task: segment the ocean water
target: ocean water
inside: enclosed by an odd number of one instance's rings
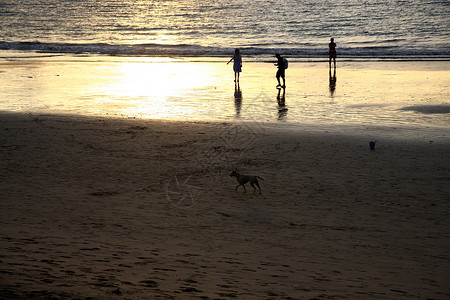
[[[384,58],[417,59],[429,58],[448,59],[450,55],[450,2],[445,0],[240,0],[19,0],[1,0],[0,8],[0,50],[11,50],[26,53],[32,52],[118,55],[129,56],[165,56],[218,57],[229,56],[235,48],[240,48],[247,58],[264,59],[279,51],[292,59],[326,57],[329,38],[334,37],[337,43],[338,56],[350,58]]]

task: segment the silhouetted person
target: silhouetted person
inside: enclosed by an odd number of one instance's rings
[[[275,55],[277,59],[278,60],[276,64],[275,64],[278,68],[276,75],[276,76],[278,83],[277,88],[281,88],[280,87],[284,88],[286,87],[285,82],[285,76],[286,64],[286,60],[278,53]],[[281,85],[280,80],[280,76],[283,80],[283,85]]]
[[[242,70],[242,58],[241,58],[239,49],[235,49],[235,53],[234,55],[227,64],[234,60],[233,71],[234,69],[235,77],[235,82],[239,81],[239,74]]]
[[[336,68],[334,68],[334,72],[332,76],[331,68],[330,66],[329,73],[329,88],[331,97],[334,97],[334,95],[336,87],[336,80],[337,82],[336,73]]]
[[[331,38],[329,45],[329,65],[331,69],[331,65],[332,59],[334,62],[334,66],[336,69],[336,54],[337,56],[336,47],[336,43],[334,43],[334,38]]]

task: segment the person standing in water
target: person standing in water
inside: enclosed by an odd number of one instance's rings
[[[334,38],[331,38],[329,45],[329,65],[331,69],[331,65],[332,59],[334,62],[334,68],[336,68],[336,54],[337,56],[336,49],[336,43],[334,42]]]
[[[278,67],[278,69],[276,75],[276,76],[278,83],[277,88],[284,88],[286,87],[285,82],[285,71],[287,67],[286,64],[287,64],[287,60],[282,57],[281,56],[281,55],[277,53],[276,55],[275,55],[277,59],[277,63],[274,65]],[[283,85],[281,85],[280,80],[280,76],[283,80]]]
[[[238,82],[239,80],[239,74],[242,70],[242,58],[241,58],[239,49],[235,49],[235,51],[234,55],[227,64],[234,60],[233,71],[234,69],[235,77],[235,82]]]

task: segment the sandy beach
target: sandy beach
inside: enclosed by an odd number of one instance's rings
[[[7,0],[0,2],[0,300],[140,300],[167,299],[320,300],[325,299],[450,300],[450,1],[318,1],[275,1],[105,0],[19,1]],[[239,178],[259,178],[260,189],[238,185]]]
[[[403,138],[412,128],[311,126],[299,125],[289,131],[284,127],[242,122],[201,122],[125,119],[60,115],[2,113],[0,117],[1,213],[0,298],[5,299],[410,299],[449,299],[450,196],[450,142],[446,131],[437,140],[424,134],[414,140]],[[247,184],[247,194],[240,188],[235,192],[236,180],[228,175],[233,167],[244,173],[261,175],[262,194],[256,193]],[[375,151],[369,150],[369,140],[378,137]]]

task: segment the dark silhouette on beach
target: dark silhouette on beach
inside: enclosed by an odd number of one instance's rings
[[[330,95],[333,99],[335,93],[337,77],[336,76],[336,68],[334,68],[334,71],[332,75],[332,70],[330,66],[329,73],[329,87]]]
[[[331,38],[329,45],[329,65],[331,69],[331,63],[333,59],[335,69],[336,67],[336,58],[337,54],[336,49],[336,43],[334,42],[334,38]]]
[[[277,63],[274,65],[278,67],[278,69],[276,75],[276,76],[278,83],[277,88],[284,88],[286,87],[285,82],[285,76],[286,64],[285,66],[286,61],[281,55],[277,53],[275,56],[277,59]],[[280,80],[280,76],[283,80],[283,85],[281,85]]]
[[[233,68],[235,75],[235,82],[238,82],[239,80],[239,74],[242,70],[242,58],[241,58],[239,49],[235,49],[235,51],[234,55],[227,64],[228,64],[232,61],[234,61]]]

